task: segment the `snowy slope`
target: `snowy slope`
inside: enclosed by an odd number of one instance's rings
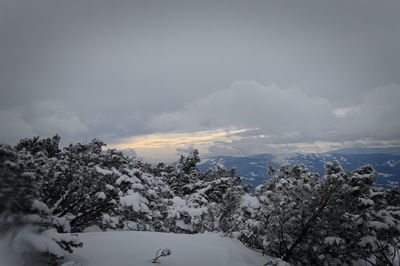
[[[70,258],[80,262],[84,265],[103,266],[117,265],[120,266],[134,266],[157,265],[150,262],[159,248],[170,248],[172,252],[170,256],[160,258],[160,265],[171,266],[237,266],[259,266],[264,264],[268,261],[268,257],[247,248],[237,240],[229,238],[223,237],[215,233],[193,234],[194,235],[150,232],[93,232],[79,234],[79,238],[83,241],[84,246],[73,253]]]

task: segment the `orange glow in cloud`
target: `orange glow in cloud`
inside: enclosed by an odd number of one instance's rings
[[[235,134],[243,132],[248,131],[248,129],[231,130],[223,130],[221,129],[219,130],[202,131],[190,133],[178,133],[156,134],[147,135],[129,138],[122,143],[110,146],[113,148],[122,149],[149,149],[172,148],[176,148],[193,146],[198,145],[209,145],[216,141],[230,141],[241,137],[235,136]]]

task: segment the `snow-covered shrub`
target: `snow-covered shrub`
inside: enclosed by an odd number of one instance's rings
[[[70,145],[59,152],[56,158],[52,158],[48,160],[41,166],[40,171],[40,199],[49,206],[52,214],[58,217],[68,219],[71,227],[71,231],[78,232],[91,225],[100,225],[102,220],[102,215],[115,207],[115,201],[117,197],[117,192],[109,186],[116,177],[99,174],[100,165],[113,155],[101,152],[101,148],[105,144],[95,139],[87,144],[80,144]]]
[[[169,172],[165,177],[172,188],[175,188],[174,192],[176,196],[170,201],[168,211],[168,221],[172,232],[178,232],[193,233],[209,231],[220,231],[221,225],[225,223],[229,218],[229,213],[233,208],[227,207],[232,205],[231,193],[236,189],[243,191],[240,180],[234,170],[228,170],[221,164],[216,165],[205,172],[200,171],[196,166],[199,161],[197,149],[186,157],[182,156],[179,164],[175,166],[175,169]]]
[[[117,178],[113,185],[118,191],[118,197],[117,208],[112,211],[113,215],[119,219],[119,228],[129,230],[167,231],[168,228],[165,224],[165,219],[167,215],[167,199],[174,197],[171,190],[162,177],[154,175],[148,166],[132,159],[116,168],[111,169],[113,173]]]
[[[80,247],[82,244],[76,236],[68,234],[58,234],[56,228],[67,229],[61,232],[69,231],[69,222],[53,215],[48,207],[45,203],[40,201],[39,176],[37,172],[38,167],[43,166],[43,159],[47,157],[45,153],[38,152],[38,158],[25,150],[18,151],[9,146],[0,145],[0,235],[2,240],[7,242],[6,247],[10,248],[9,253],[17,259],[21,264],[28,263],[31,265],[52,265],[62,262],[62,258],[68,253],[72,252],[74,248]]]
[[[112,172],[117,178],[113,186],[118,190],[119,196],[118,207],[110,217],[119,217],[119,228],[130,230],[144,230],[183,233],[193,233],[209,231],[220,231],[220,225],[229,219],[228,210],[232,213],[232,208],[225,208],[232,205],[232,199],[228,196],[236,189],[242,190],[240,179],[233,170],[228,170],[222,165],[217,165],[204,172],[200,171],[196,165],[199,161],[197,150],[186,156],[182,156],[178,164],[172,165],[158,164],[155,168],[131,159],[116,168],[110,169],[103,166],[102,171]]]
[[[196,166],[200,161],[199,154],[196,149],[187,156],[181,155],[179,162],[174,168],[172,172],[168,173],[166,180],[173,192],[177,196],[184,196],[192,193],[193,189],[192,184],[199,180],[199,176],[201,173]]]
[[[45,153],[47,157],[51,158],[57,156],[57,155],[60,151],[59,147],[60,137],[59,135],[56,135],[51,138],[40,139],[38,136],[31,138],[27,138],[20,140],[18,144],[14,148],[19,151],[21,150],[25,150],[29,152],[33,155],[39,152],[43,152]]]
[[[377,265],[387,264],[396,257],[395,253],[398,249],[399,221],[399,206],[392,206],[385,197],[394,194],[374,187],[377,175],[372,166],[363,166],[352,172],[347,172],[342,169],[338,162],[326,163],[326,173],[323,179],[309,172],[304,166],[284,167],[277,169],[270,169],[271,178],[256,189],[256,198],[248,195],[243,196],[236,215],[243,225],[239,232],[239,238],[247,245],[262,249],[268,254],[296,264],[307,265],[321,265],[325,263],[338,265],[351,264],[358,260],[373,262]]]

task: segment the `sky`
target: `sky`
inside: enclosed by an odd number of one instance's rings
[[[14,144],[23,137],[61,135],[63,144],[89,141],[93,138],[102,139],[111,148],[123,149],[149,161],[174,161],[182,153],[198,148],[203,156],[218,155],[244,156],[261,153],[316,152],[347,147],[383,147],[400,146],[400,1],[337,0],[333,1],[300,0],[294,1],[189,1],[122,1],[52,0],[46,1],[0,0],[0,142]]]

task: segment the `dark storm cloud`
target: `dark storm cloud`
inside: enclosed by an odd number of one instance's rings
[[[40,135],[44,136],[57,132],[66,137],[68,141],[96,137],[112,142],[130,136],[158,132],[203,130],[229,126],[257,128],[255,134],[280,135],[275,143],[286,141],[340,140],[364,138],[398,139],[400,121],[393,115],[399,111],[394,97],[398,97],[400,78],[400,36],[399,1],[144,1],[5,1],[0,2],[0,122],[2,126],[0,141],[12,142],[23,136]],[[256,80],[240,88],[230,85],[242,80]]]

